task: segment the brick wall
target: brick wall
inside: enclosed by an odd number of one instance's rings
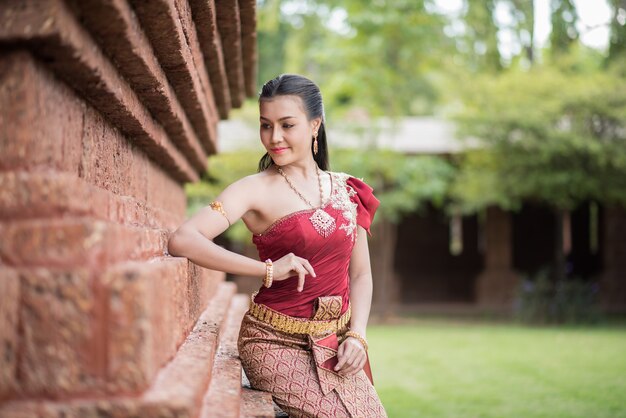
[[[255,90],[255,0],[214,3],[210,0],[98,1],[29,0],[1,2],[0,13],[0,417],[175,416],[209,416],[215,405],[213,370],[220,347],[228,345],[227,337],[247,306],[247,300],[236,297],[233,284],[225,283],[223,273],[203,269],[185,260],[164,255],[169,234],[185,219],[186,201],[183,183],[197,180],[206,167],[207,156],[217,151],[216,124]]]

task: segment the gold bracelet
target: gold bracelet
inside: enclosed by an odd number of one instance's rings
[[[355,331],[351,330],[350,330],[345,333],[345,336],[352,337],[358,340],[363,346],[366,351],[368,350],[368,345],[366,341],[360,334]]]
[[[273,265],[272,260],[268,258],[265,262],[266,266],[266,275],[263,282],[264,286],[267,288],[271,287],[273,280]]]

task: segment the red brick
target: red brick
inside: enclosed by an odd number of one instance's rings
[[[276,414],[274,409],[272,396],[270,393],[246,388],[242,388],[240,412],[240,418],[274,418]]]
[[[224,53],[225,65],[228,78],[231,101],[233,107],[238,108],[242,105],[245,97],[243,64],[242,59],[242,50],[241,31],[240,14],[237,1],[228,1],[226,2],[221,2],[217,10],[217,22],[220,35],[223,45],[228,45],[228,48],[224,48]]]
[[[103,349],[92,341],[92,316],[95,304],[90,285],[90,273],[85,269],[74,269],[70,271],[55,270],[40,268],[19,269],[21,295],[20,320],[22,330],[20,338],[19,375],[20,390],[21,394],[55,396],[92,390],[99,386],[103,375]]]
[[[185,33],[180,17],[175,5],[175,0],[155,0],[148,2],[137,0],[129,0],[139,18],[143,28],[151,42],[155,53],[190,120],[201,142],[208,153],[214,153],[216,141],[216,132],[214,124],[217,117],[212,112],[211,98],[205,93],[206,87],[204,87],[194,64],[193,53],[186,39],[189,32]]]
[[[182,217],[185,213],[186,198],[180,184],[161,168],[151,162],[140,149],[131,145],[119,131],[110,127],[108,122],[89,106],[85,106],[68,88],[56,80],[27,54],[13,54],[0,61],[0,108],[4,109],[0,114],[0,170],[35,170],[44,172],[51,170],[77,174],[92,184],[119,194],[134,196],[141,200],[148,200],[148,177],[152,178],[153,189],[148,204],[163,207]]]
[[[169,173],[181,182],[198,180],[198,176],[181,153],[174,147],[162,127],[158,125],[130,87],[100,50],[88,34],[80,25],[61,0],[47,0],[22,4],[12,3],[5,5],[5,14],[10,14],[13,19],[5,19],[4,25],[0,26],[0,41],[9,42],[19,42],[27,44],[52,67],[56,74],[75,89],[101,113],[127,136],[129,140],[138,145],[156,162],[167,168]],[[7,55],[3,60],[10,59]]]
[[[147,260],[153,257],[162,255],[166,249],[168,233],[164,230],[132,227],[89,219],[37,219],[11,222],[4,225],[4,238],[0,243],[0,260],[8,265],[19,266],[86,267],[96,270],[108,265],[125,260]]]
[[[101,280],[107,294],[109,310],[107,316],[107,322],[109,326],[108,351],[108,390],[112,392],[137,392],[145,389],[154,378],[159,369],[172,357],[206,305],[206,301],[215,290],[219,282],[223,280],[223,273],[208,275],[203,274],[202,269],[181,258],[162,258],[149,263],[126,263],[112,268],[104,274]]]
[[[238,4],[240,11],[241,27],[242,49],[243,66],[245,89],[246,96],[254,96],[257,92],[257,76],[256,72],[258,59],[257,54],[256,11],[256,0],[238,0]]]
[[[221,329],[226,317],[235,288],[232,283],[225,282],[220,285],[218,292],[198,320],[184,343],[179,349],[176,355],[158,375],[154,383],[144,395],[144,401],[149,404],[164,404],[181,407],[188,411],[189,416],[197,416],[203,394],[212,375],[211,371]]]
[[[198,38],[213,89],[215,99],[219,114],[222,119],[226,119],[231,108],[231,102],[221,42],[217,27],[216,14],[216,6],[214,0],[189,0],[189,2],[196,24]]]
[[[0,401],[13,393],[18,386],[17,380],[18,338],[18,321],[20,294],[19,279],[16,271],[5,267],[0,267],[0,374]]]
[[[212,379],[208,390],[203,399],[201,418],[217,417],[215,418],[240,417],[242,381],[242,368],[237,349],[237,340],[242,319],[249,306],[249,296],[240,294],[234,297],[226,319],[213,369],[213,376],[219,376],[219,379]]]
[[[161,123],[174,143],[181,149],[197,170],[203,171],[207,164],[207,156],[201,145],[164,72],[160,66],[152,48],[134,13],[126,1],[118,0],[107,2],[92,0],[84,0],[76,3],[81,19],[96,39],[104,51],[116,64],[119,71],[129,82],[142,101]]]

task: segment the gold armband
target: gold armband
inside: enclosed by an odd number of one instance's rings
[[[219,201],[213,201],[209,203],[210,208],[217,211],[221,213],[226,219],[230,227],[231,224],[223,208],[223,206],[221,202]]]

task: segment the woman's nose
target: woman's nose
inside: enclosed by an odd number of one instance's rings
[[[272,130],[272,142],[280,142],[282,139],[282,132],[280,128],[278,127],[274,127]]]

